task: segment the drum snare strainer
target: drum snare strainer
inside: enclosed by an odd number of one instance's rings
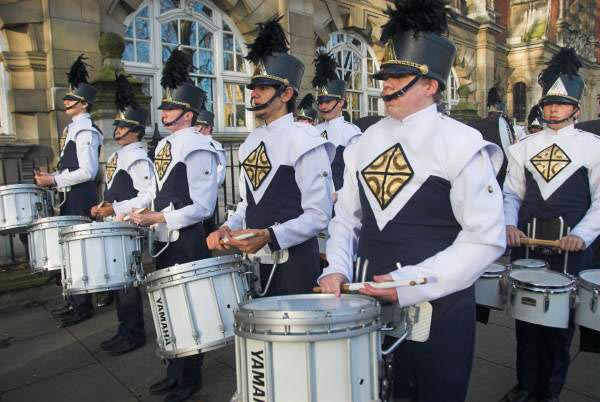
[[[573,278],[565,274],[544,269],[535,270],[529,269],[515,269],[509,274],[511,285],[510,301],[509,306],[512,318],[540,325],[561,328],[568,328],[570,310],[574,303],[574,297],[575,282]]]
[[[578,325],[598,331],[600,331],[600,269],[594,269],[581,271],[578,278],[578,292],[579,302],[576,310],[575,321]]]

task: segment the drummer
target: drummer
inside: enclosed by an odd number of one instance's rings
[[[195,128],[197,132],[208,137],[211,141],[219,156],[218,175],[218,187],[222,186],[226,177],[226,153],[221,143],[213,138],[214,128],[214,121],[215,117],[213,113],[205,109],[200,111],[198,116]],[[217,205],[215,202],[215,211],[211,217],[203,221],[204,231],[207,236],[216,229],[216,219]]]
[[[422,0],[395,0],[395,9],[388,10],[390,21],[383,27],[381,39],[386,45],[381,68],[373,77],[383,81],[383,98],[388,117],[377,122],[346,149],[344,156],[346,167],[344,181],[329,228],[330,239],[327,243],[328,266],[318,282],[324,291],[339,295],[341,285],[356,278],[378,282],[428,277],[431,282],[424,286],[379,290],[365,284],[361,293],[396,302],[403,307],[430,301],[433,310],[429,338],[426,342],[405,341],[394,351],[393,398],[424,402],[463,402],[466,396],[474,353],[475,331],[474,283],[489,265],[505,251],[505,234],[501,192],[495,176],[502,159],[500,147],[483,140],[479,132],[438,112],[435,99],[444,88],[454,59],[456,48],[443,34],[447,29],[446,12],[442,1],[425,8],[429,15],[420,14]],[[363,263],[353,272],[353,259],[356,254]]]
[[[121,220],[132,211],[150,207],[155,193],[155,186],[153,166],[144,149],[141,141],[144,136],[148,114],[146,110],[140,107],[132,96],[133,91],[125,75],[118,75],[117,80],[117,93],[116,98],[118,113],[113,122],[114,127],[113,138],[122,147],[109,157],[106,167],[106,190],[104,194],[104,202],[99,206],[92,207],[91,214],[93,218],[104,218],[116,215],[116,220]],[[115,291],[117,316],[119,321],[118,333],[101,344],[101,348],[114,355],[124,354],[144,346],[145,338],[142,297],[139,286]]]
[[[260,31],[255,42],[249,46],[248,59],[253,62],[256,68],[248,88],[252,91],[251,97],[253,106],[249,108],[264,124],[251,133],[240,148],[239,159],[242,163],[243,172],[240,176],[239,186],[242,199],[232,217],[208,238],[208,248],[222,250],[232,246],[251,255],[260,251],[263,264],[259,269],[264,293],[269,277],[273,273],[266,295],[284,295],[310,292],[320,272],[320,263],[317,234],[325,228],[331,216],[332,206],[331,169],[330,164],[333,157],[333,146],[325,142],[310,125],[295,122],[293,115],[295,101],[305,68],[300,61],[280,49],[288,49],[285,33],[278,22],[278,17],[260,25]],[[238,240],[231,238],[241,234],[251,234],[256,237],[245,240]],[[244,221],[248,225],[248,230],[242,230]],[[271,47],[276,40],[280,42]],[[225,239],[229,244],[222,244]]]
[[[91,110],[96,98],[96,89],[91,85],[87,83],[88,74],[84,57],[82,54],[73,64],[68,75],[70,89],[63,98],[66,114],[73,120],[63,131],[64,142],[61,146],[58,171],[53,173],[36,172],[34,179],[39,186],[48,187],[54,187],[63,194],[63,203],[60,208],[60,215],[74,215],[90,217],[91,207],[97,203],[97,187],[95,181],[99,166],[98,157],[103,140],[103,136],[100,130],[93,122],[90,115]],[[63,317],[62,324],[68,326],[79,323],[93,316],[94,308],[91,299],[91,294],[69,296],[69,305],[54,312]]]
[[[581,64],[574,50],[563,48],[552,59],[540,76],[539,82],[542,87],[542,98],[538,104],[544,113],[540,120],[547,125],[544,130],[530,136],[509,148],[509,167],[504,189],[504,200],[508,246],[520,247],[520,238],[524,236],[528,225],[536,218],[537,238],[555,240],[560,237],[560,253],[555,249],[535,250],[529,257],[546,260],[554,271],[563,271],[563,265],[568,251],[568,273],[575,275],[581,270],[590,266],[593,252],[590,246],[600,233],[600,139],[591,133],[576,129],[573,123],[580,113],[580,101],[584,91],[584,80],[577,74]],[[570,360],[569,351],[574,332],[574,325],[572,321],[567,329],[549,328],[516,320],[517,349],[517,374],[518,384],[505,396],[504,401],[525,401],[535,395],[539,401],[558,401],[565,381]],[[513,249],[513,258],[521,258],[525,251]],[[560,217],[564,222],[564,226],[570,228],[570,233],[565,229],[560,234]]]
[[[157,184],[157,192],[154,202],[155,212],[134,213],[130,215],[133,222],[146,226],[154,225],[158,239],[157,249],[167,248],[155,260],[156,269],[160,269],[211,257],[210,252],[206,246],[202,221],[212,215],[217,198],[219,157],[209,138],[198,134],[194,128],[199,113],[204,107],[206,94],[186,77],[182,77],[177,71],[189,71],[187,64],[191,64],[189,56],[175,48],[165,66],[161,82],[165,85],[165,92],[160,107],[162,124],[172,133],[160,141],[156,148],[154,165]],[[165,398],[165,402],[177,402],[189,399],[202,384],[201,370],[203,354],[169,360],[166,377],[150,387],[150,392],[155,394],[168,393]]]

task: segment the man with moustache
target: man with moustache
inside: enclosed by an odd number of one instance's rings
[[[319,280],[323,291],[339,295],[341,285],[356,277],[379,282],[429,277],[431,282],[422,286],[380,289],[365,285],[360,293],[399,303],[402,307],[429,301],[433,308],[429,338],[426,342],[404,341],[394,353],[393,380],[393,398],[424,402],[461,402],[465,400],[473,358],[475,335],[475,314],[474,283],[488,265],[497,259],[505,249],[505,234],[501,192],[495,177],[502,158],[500,147],[483,140],[479,132],[436,111],[435,98],[445,86],[455,56],[455,46],[443,35],[447,30],[445,2],[433,0],[395,0],[393,8],[387,10],[390,20],[382,29],[382,40],[386,45],[381,68],[373,77],[383,81],[383,97],[388,117],[371,126],[344,153],[346,168],[344,181],[329,228],[330,239],[327,244],[328,266]],[[355,255],[367,263],[353,272]]]

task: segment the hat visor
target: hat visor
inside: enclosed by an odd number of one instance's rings
[[[541,99],[539,103],[541,107],[542,106],[550,104],[567,104],[577,106],[579,106],[579,101],[573,98],[569,97],[553,95],[549,95],[551,96],[546,96]]]
[[[61,99],[65,100],[80,101],[85,101],[82,98],[72,94],[67,94]]]
[[[160,110],[175,110],[179,109],[182,110],[186,108],[183,105],[169,102],[162,102],[158,108]]]
[[[247,89],[252,90],[257,86],[280,86],[284,84],[280,81],[266,77],[254,77],[249,84],[246,85]]]
[[[124,127],[131,128],[140,126],[141,127],[143,125],[135,124],[133,122],[121,120],[114,120],[113,122],[113,126],[118,127]]]
[[[335,100],[341,100],[342,98],[341,96],[337,95],[320,95],[322,96],[317,96],[317,104],[329,102]]]
[[[384,66],[377,72],[372,75],[373,79],[378,80],[385,80],[391,77],[399,77],[409,75],[415,75],[420,74],[420,71],[416,68],[408,66],[404,66],[395,64],[389,64]]]

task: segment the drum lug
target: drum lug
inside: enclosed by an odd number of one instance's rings
[[[600,290],[596,289],[594,289],[592,298],[591,299],[590,304],[590,308],[593,313],[597,313],[596,312],[598,308],[598,300],[600,296]]]
[[[88,276],[83,276],[82,279],[83,282],[86,283],[87,283],[89,279]]]
[[[546,290],[544,293],[544,308],[543,312],[545,313],[549,310],[550,304],[549,292]]]
[[[516,293],[516,287],[513,283],[511,289],[510,302],[513,307],[515,305]]]
[[[576,308],[579,304],[580,303],[579,298],[577,294],[575,287],[571,292],[570,295],[570,308],[572,309]]]
[[[200,336],[198,332],[197,331],[193,331],[192,334],[192,338],[196,344],[199,344],[200,342]]]

